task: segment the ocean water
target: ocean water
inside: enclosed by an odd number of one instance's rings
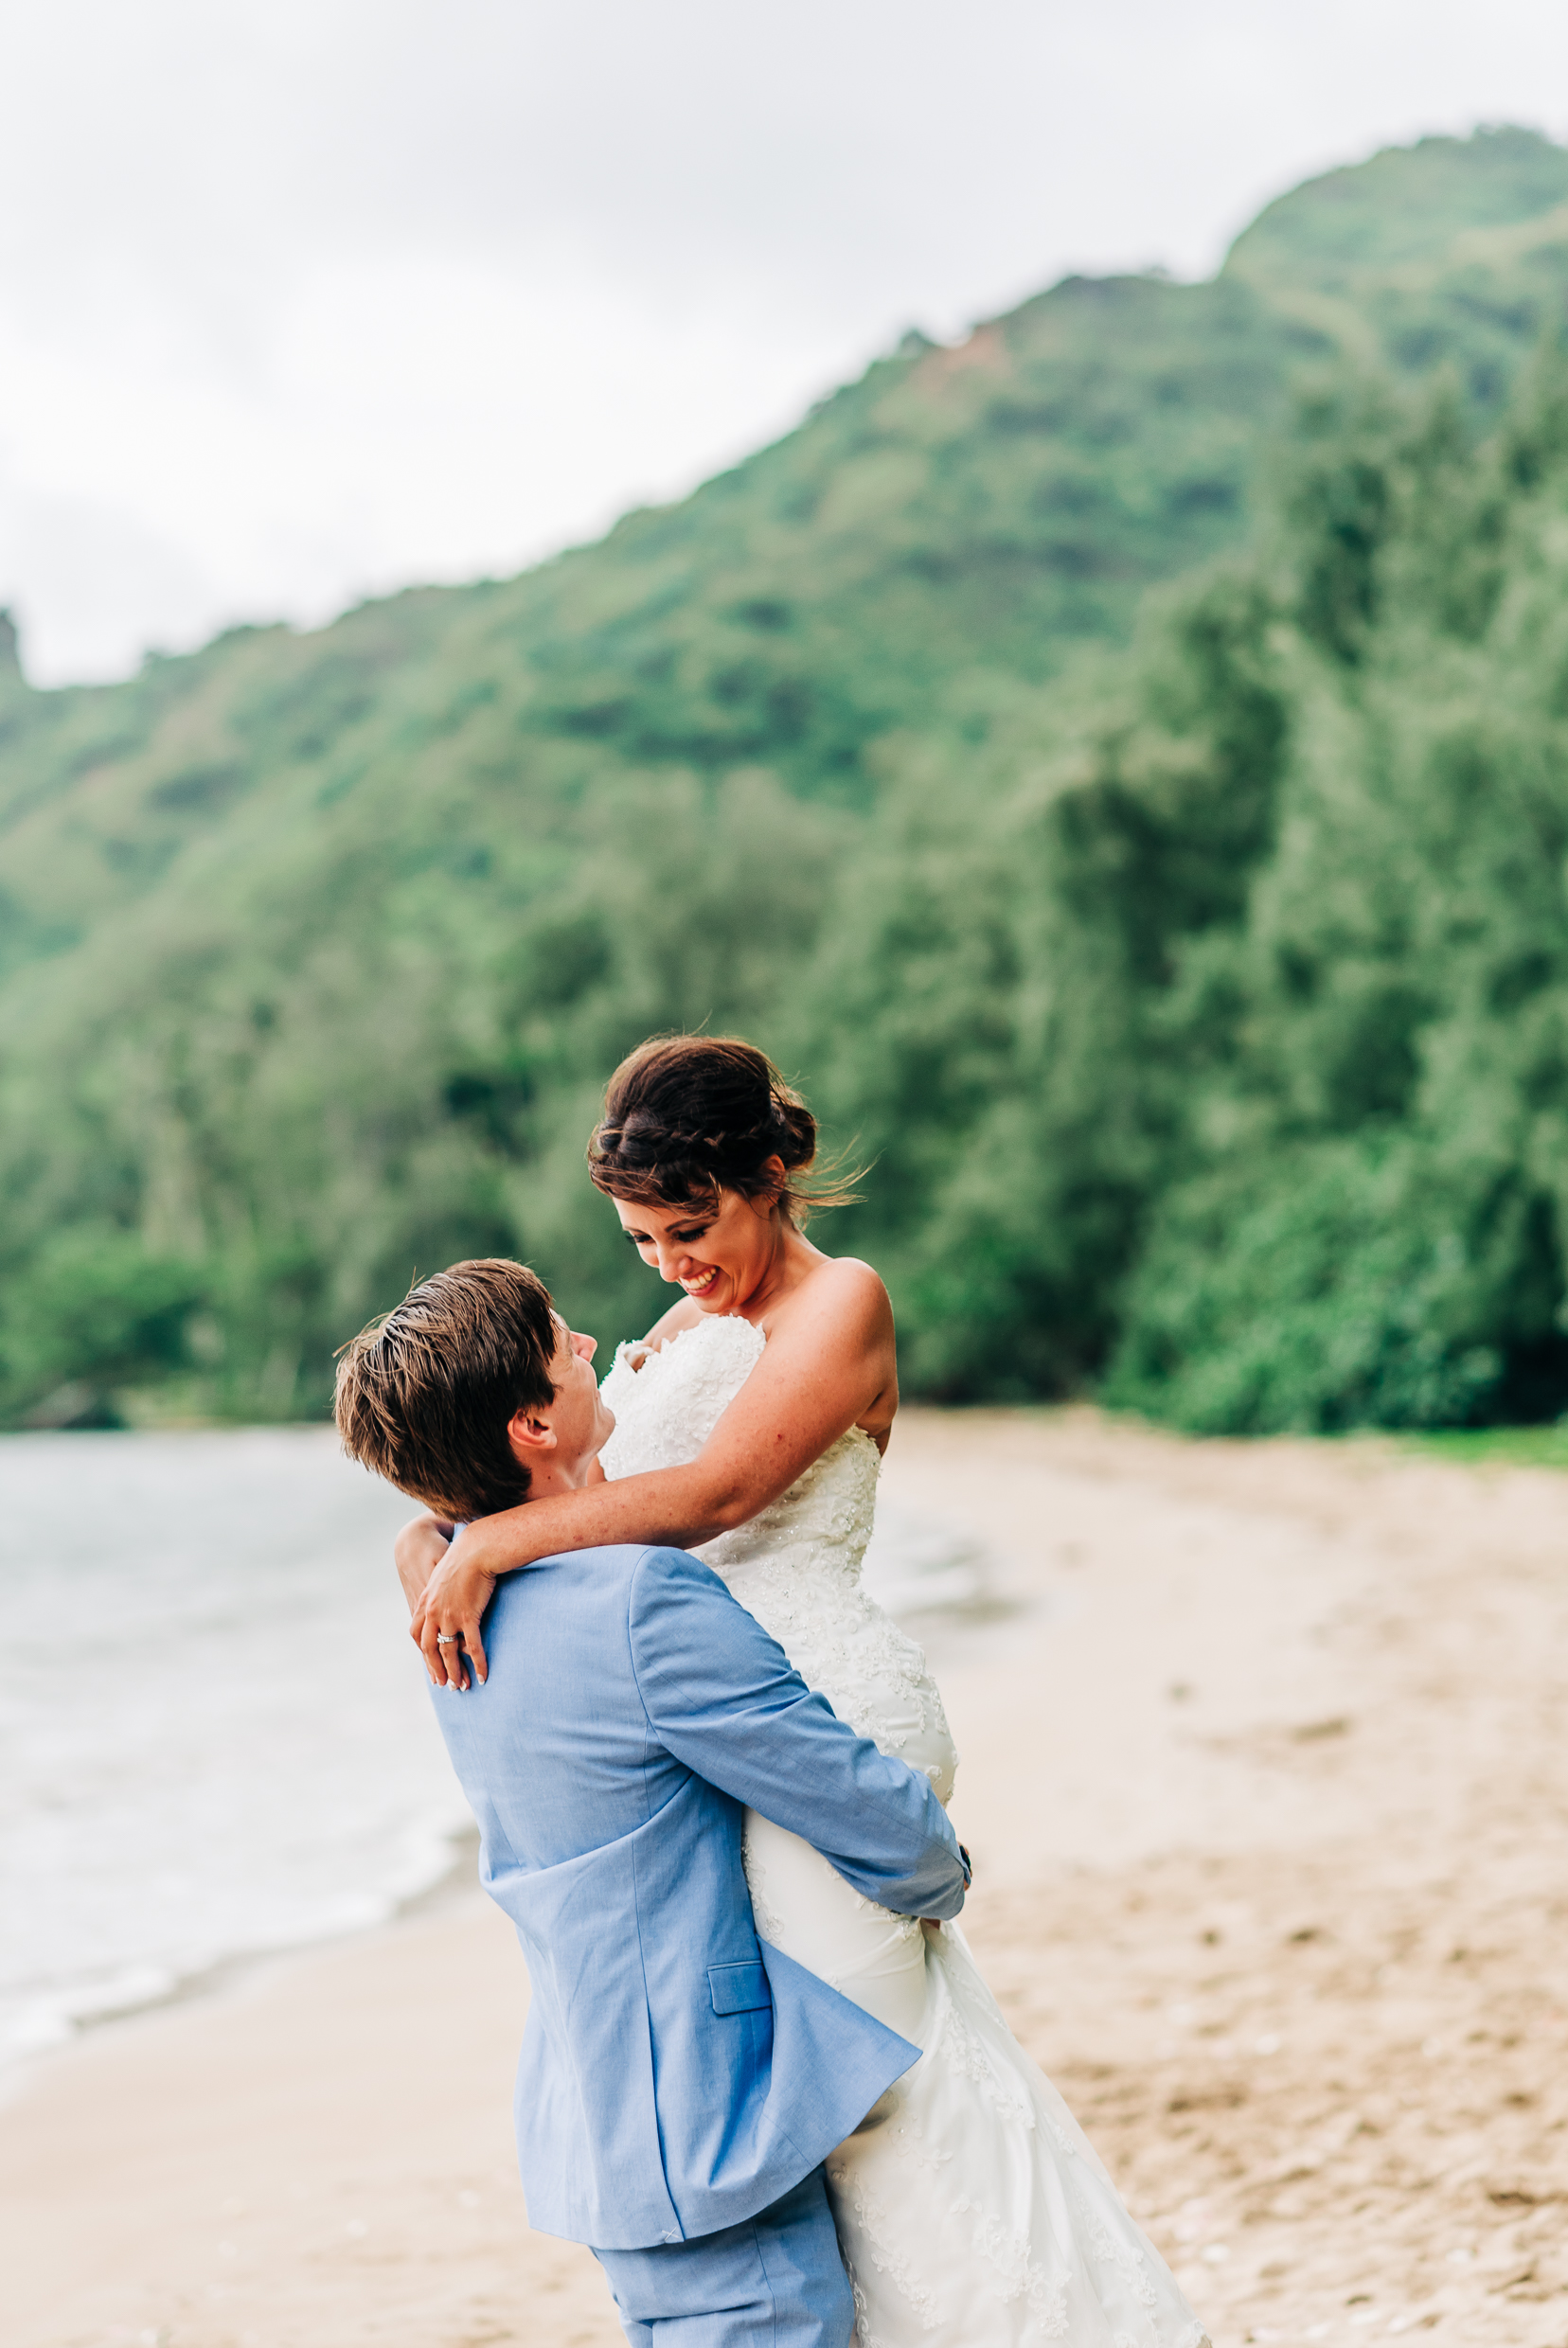
[[[471,1820],[445,1756],[391,1563],[390,1544],[411,1503],[343,1459],[330,1429],[0,1436],[0,2066],[62,2043],[83,2027],[199,1986],[237,1961],[364,1928],[385,1918],[447,1874]],[[866,1578],[892,1612],[921,1617],[982,1599],[986,1562],[949,1527],[880,1512]]]

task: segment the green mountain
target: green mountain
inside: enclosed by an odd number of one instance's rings
[[[580,1173],[580,1145],[607,1068],[641,1034],[672,1023],[740,1024],[796,1066],[839,1139],[875,1156],[864,1201],[835,1235],[889,1267],[914,1382],[935,1392],[1054,1391],[1096,1377],[1114,1355],[1147,1407],[1180,1387],[1181,1339],[1131,1359],[1133,1273],[1192,1164],[1191,1107],[1213,1071],[1137,1114],[1103,1080],[1152,1049],[1145,1019],[1181,985],[1185,939],[1244,922],[1300,732],[1296,702],[1273,671],[1281,627],[1324,649],[1327,610],[1419,535],[1406,398],[1434,383],[1456,446],[1504,446],[1514,382],[1568,305],[1568,151],[1511,129],[1390,151],[1282,197],[1241,237],[1212,284],[1069,279],[948,350],[913,337],[786,437],[671,508],[630,514],[604,541],[508,581],[399,595],[312,634],[244,629],[114,687],[34,693],[0,640],[0,1409],[56,1420],[164,1407],[282,1415],[320,1407],[335,1343],[433,1263],[482,1248],[526,1254],[608,1335],[643,1326],[657,1304]],[[1485,1410],[1503,1371],[1455,1386],[1435,1413]],[[1351,374],[1387,383],[1383,408],[1322,388]]]

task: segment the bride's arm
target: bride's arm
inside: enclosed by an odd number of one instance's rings
[[[394,1542],[394,1558],[400,1581],[411,1616],[417,1619],[431,1574],[454,1538],[455,1524],[428,1511],[401,1527]]]
[[[888,1389],[895,1376],[892,1310],[881,1281],[865,1266],[841,1261],[817,1277],[784,1328],[775,1333],[698,1457],[689,1464],[599,1484],[524,1504],[470,1524],[432,1575],[411,1627],[435,1683],[467,1684],[457,1647],[437,1643],[459,1636],[480,1681],[487,1675],[479,1624],[496,1577],[566,1550],[632,1543],[689,1547],[749,1521],[779,1496]]]

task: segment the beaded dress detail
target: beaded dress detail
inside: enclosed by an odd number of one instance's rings
[[[1026,2348],[1052,2341],[1077,2348],[1208,2348],[1206,2336],[1154,2249],[1138,2231],[1061,2097],[1015,2042],[955,1924],[926,1928],[858,1895],[808,1843],[748,1811],[743,1850],[758,1933],[921,2048],[921,2057],[827,2162],[828,2184],[856,2304],[858,2348]],[[925,1656],[861,1588],[861,1565],[872,1528],[881,1456],[868,1436],[851,1428],[765,1512],[697,1551],[779,1644],[807,1681],[858,1732],[931,1777],[944,1804],[952,1796],[957,1758]],[[765,1335],[739,1317],[710,1316],[632,1366],[641,1348],[621,1346],[601,1388],[618,1424],[601,1457],[612,1479],[686,1463],[694,1458],[764,1352]]]

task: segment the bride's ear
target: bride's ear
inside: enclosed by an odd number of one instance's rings
[[[788,1181],[788,1174],[781,1158],[775,1154],[763,1162],[758,1170],[758,1178],[763,1186],[750,1195],[750,1202],[755,1212],[763,1217],[771,1216],[777,1206]]]
[[[518,1410],[508,1422],[507,1430],[508,1438],[516,1455],[525,1461],[558,1448],[556,1432],[549,1420],[525,1410]]]

